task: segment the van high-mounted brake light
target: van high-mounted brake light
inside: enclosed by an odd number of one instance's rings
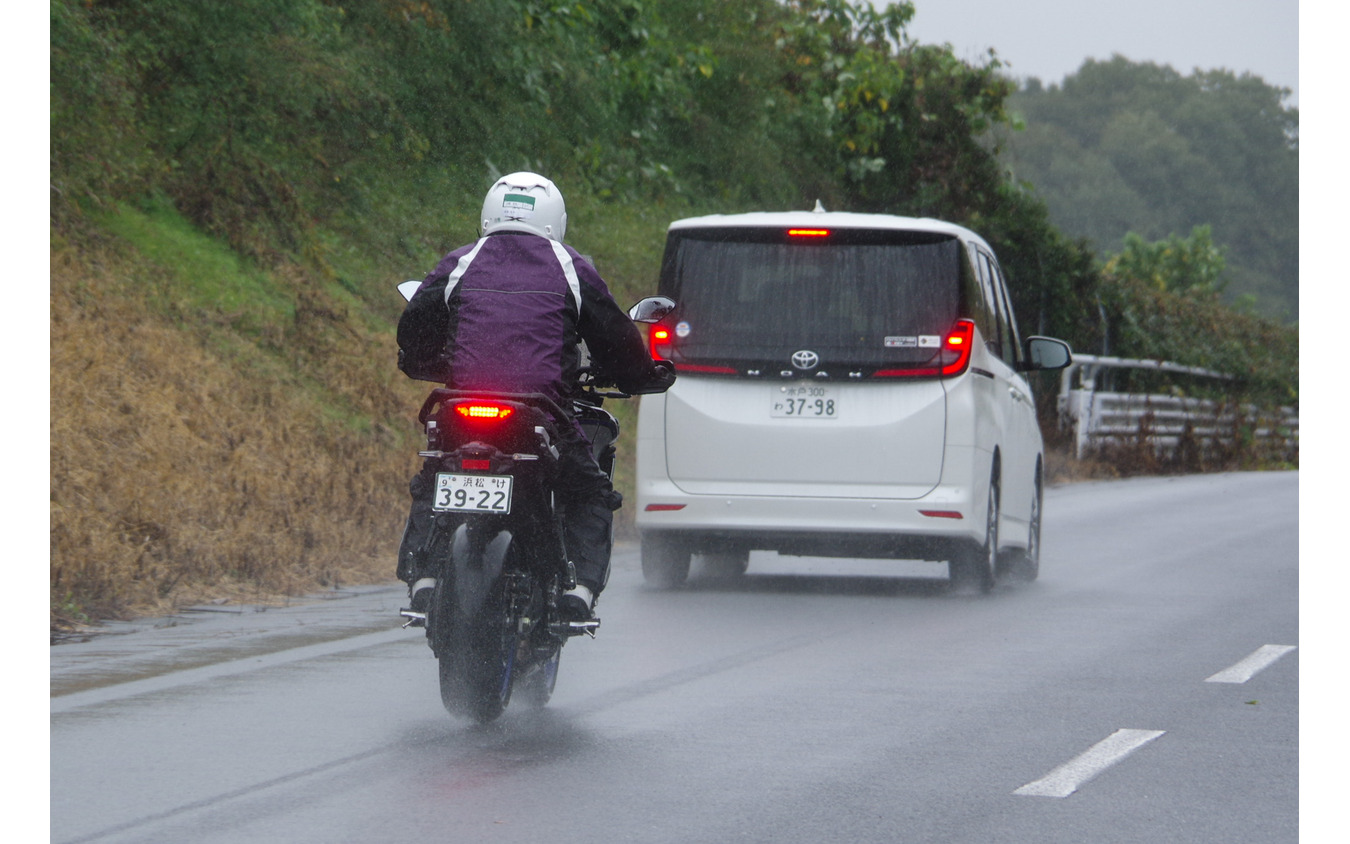
[[[955,322],[947,335],[942,339],[939,353],[926,365],[914,368],[901,368],[877,370],[872,377],[947,377],[963,374],[969,365],[973,349],[975,326],[973,320],[961,319]]]
[[[791,237],[805,237],[818,238],[827,237],[831,234],[829,229],[802,229],[789,229],[787,234]]]

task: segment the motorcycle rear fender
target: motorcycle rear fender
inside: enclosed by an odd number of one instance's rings
[[[469,521],[458,526],[452,539],[450,553],[445,562],[446,570],[441,574],[446,582],[439,585],[438,591],[447,596],[454,604],[451,616],[453,623],[436,625],[450,641],[465,641],[473,632],[478,614],[491,593],[492,587],[502,575],[513,538],[510,530],[498,530],[480,522]],[[431,642],[433,649],[438,652],[439,642]]]

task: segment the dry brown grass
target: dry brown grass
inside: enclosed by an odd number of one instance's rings
[[[1297,454],[1275,444],[1237,441],[1226,446],[1212,446],[1202,450],[1196,443],[1183,440],[1181,446],[1169,454],[1161,452],[1144,438],[1092,450],[1080,458],[1075,456],[1073,444],[1065,437],[1057,434],[1047,435],[1045,455],[1047,484],[1054,485],[1090,480],[1099,480],[1138,476],[1184,474],[1297,467]]]
[[[1122,473],[1117,467],[1109,462],[1090,457],[1079,459],[1074,457],[1072,450],[1059,445],[1048,444],[1044,453],[1047,486],[1054,486],[1083,481],[1112,479],[1121,477]]]
[[[390,338],[365,334],[358,328],[319,331],[305,321],[338,319],[340,315],[301,307],[282,347],[291,360],[276,361],[250,347],[219,351],[220,336],[208,327],[189,331],[174,318],[146,307],[146,269],[109,251],[90,253],[85,245],[79,254],[57,248],[52,252],[50,585],[53,626],[82,620],[156,613],[210,598],[262,600],[343,584],[392,578],[396,547],[406,509],[406,484],[415,460],[396,431],[378,420],[410,416],[418,395],[397,384]],[[314,399],[314,391],[333,391],[352,418],[331,418]]]

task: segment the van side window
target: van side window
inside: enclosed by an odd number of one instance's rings
[[[991,258],[992,277],[998,296],[1000,332],[1004,340],[1002,357],[1009,366],[1016,369],[1022,357],[1021,344],[1005,278],[996,260]]]
[[[982,336],[987,338],[995,336],[996,326],[992,302],[988,299],[987,286],[982,278],[983,272],[979,255],[972,249],[968,252],[970,260],[962,261],[962,312],[975,322],[977,328]],[[972,269],[972,261],[979,270]]]
[[[994,355],[1003,358],[1005,333],[996,291],[996,276],[989,256],[982,251],[978,251],[977,258],[981,285],[987,305],[988,313],[988,327],[980,326],[982,335],[985,339],[986,346]]]

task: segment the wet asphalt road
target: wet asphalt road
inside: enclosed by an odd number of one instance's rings
[[[434,661],[419,632],[397,629],[402,590],[394,585],[341,592],[288,609],[198,612],[51,647],[51,840],[55,842],[460,842],[559,840],[587,842],[1213,842],[1298,840],[1298,474],[1271,472],[1084,484],[1049,490],[1041,580],[985,596],[951,593],[937,564],[754,556],[747,576],[732,582],[694,576],[686,589],[663,593],[643,585],[634,547],[618,548],[599,638],[567,645],[553,702],[542,713],[514,708],[487,728],[453,720],[439,706]]]

